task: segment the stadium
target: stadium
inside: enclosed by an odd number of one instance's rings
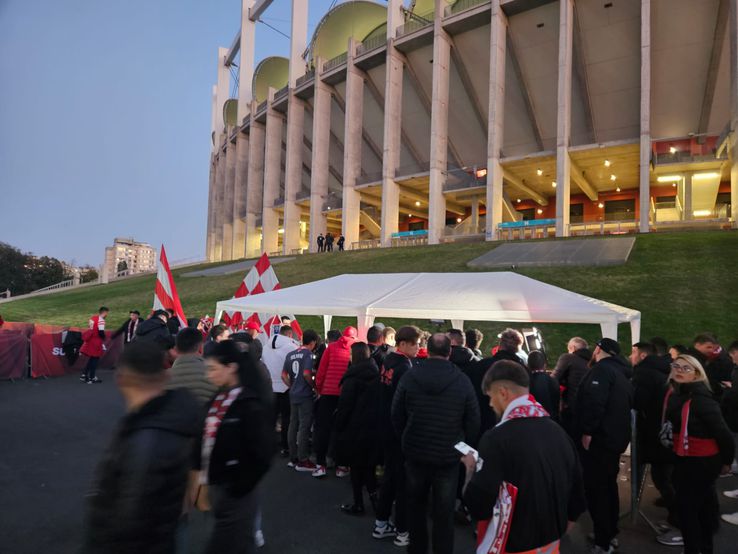
[[[255,25],[272,0],[243,0],[240,29],[229,47],[218,48],[217,83],[214,87],[206,252],[209,262],[257,256],[260,252],[292,254],[316,250],[318,234],[344,235],[347,249],[474,240],[497,240],[735,227],[738,217],[738,163],[733,153],[738,106],[737,0],[429,0],[347,1],[334,5],[308,37],[307,1],[292,0],[290,56],[254,60]],[[232,77],[237,82],[238,98],[229,98]]]

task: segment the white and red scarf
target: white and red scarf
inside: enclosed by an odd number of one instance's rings
[[[218,394],[209,409],[205,421],[201,454],[202,463],[200,477],[200,484],[207,484],[210,458],[215,443],[217,432],[229,407],[242,391],[242,387],[236,387],[229,391]]]
[[[503,554],[510,530],[518,491],[518,487],[504,480],[500,486],[492,517],[490,520],[479,522],[477,532],[478,542],[476,554]],[[506,408],[500,421],[497,426],[503,425],[507,421],[514,419],[550,417],[548,413],[535,399],[532,394],[527,394],[514,399]]]

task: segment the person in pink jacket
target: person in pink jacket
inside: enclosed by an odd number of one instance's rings
[[[336,341],[328,345],[321,358],[316,378],[316,387],[320,396],[317,406],[314,441],[317,461],[317,466],[312,477],[324,477],[326,473],[326,459],[332,431],[334,414],[336,410],[340,393],[340,383],[349,365],[351,356],[351,346],[357,339],[357,329],[350,326],[344,329],[341,337]],[[345,477],[348,473],[348,468],[337,463],[336,470],[336,477]]]

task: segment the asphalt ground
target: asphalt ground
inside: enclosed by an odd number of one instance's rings
[[[26,380],[13,383],[0,381],[0,554],[64,554],[78,552],[83,531],[84,499],[95,466],[118,418],[124,413],[123,402],[113,383],[111,370],[98,372],[104,382],[99,385],[85,385],[74,376],[49,380]],[[307,553],[332,554],[394,554],[402,551],[388,542],[371,539],[373,516],[355,517],[342,514],[337,507],[351,498],[349,481],[331,475],[320,481],[288,469],[284,459],[275,458],[274,466],[261,485],[265,545],[262,554]],[[621,524],[620,553],[679,554],[682,548],[662,546],[655,542],[653,533],[642,519],[634,526],[626,516]],[[586,535],[592,530],[589,517],[584,515],[561,545],[564,553],[582,553],[587,551]],[[209,533],[209,518],[199,513],[191,522],[188,532],[189,552],[200,553]],[[738,528],[724,523],[716,538],[715,553],[738,553]],[[641,507],[645,514],[655,521],[665,518],[665,511],[654,506],[655,488],[647,485]],[[457,526],[455,543],[458,554],[475,552],[470,526]],[[624,512],[629,502],[627,461],[625,457],[621,478],[621,503]],[[738,501],[720,496],[722,511],[738,511]],[[719,479],[719,490],[738,488],[738,477]]]

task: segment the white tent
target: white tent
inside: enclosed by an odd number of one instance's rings
[[[224,311],[271,313],[292,313],[300,315],[323,315],[325,328],[330,329],[331,316],[348,316],[357,317],[360,336],[364,336],[376,317],[385,318],[449,319],[455,327],[462,328],[464,321],[494,321],[516,323],[583,323],[600,325],[603,336],[616,339],[618,323],[630,323],[633,344],[640,339],[640,312],[579,294],[511,272],[474,272],[470,273],[421,273],[347,274],[256,295],[221,301],[216,305],[216,322]]]

